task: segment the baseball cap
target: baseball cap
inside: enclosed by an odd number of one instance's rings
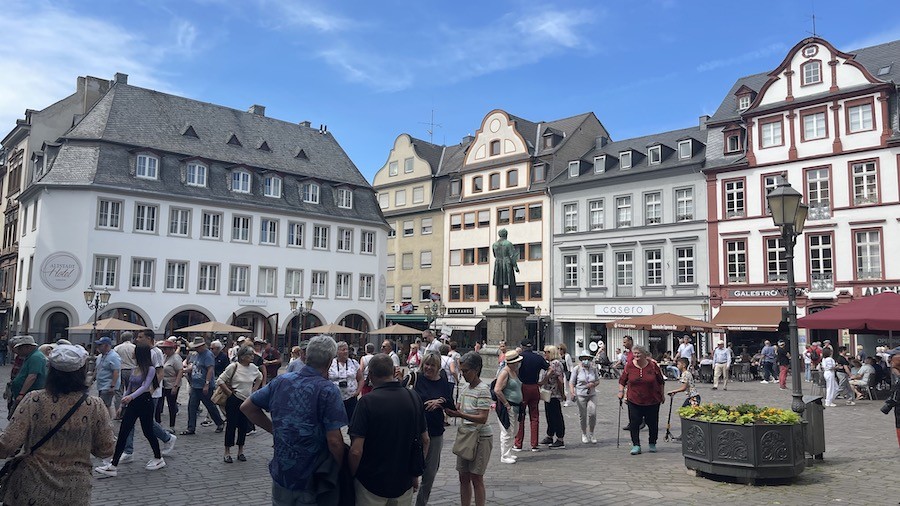
[[[113,345],[113,342],[111,338],[107,336],[105,336],[95,341],[96,346],[97,345],[105,345],[103,344]]]

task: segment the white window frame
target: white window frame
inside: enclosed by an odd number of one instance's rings
[[[337,234],[337,247],[336,251],[341,252],[353,252],[353,235],[354,237],[353,229],[340,227],[339,226]]]
[[[751,104],[751,99],[749,95],[745,95],[738,98],[738,110],[743,111],[749,108]]]
[[[375,254],[375,249],[376,235],[374,231],[361,230],[360,253],[365,254]]]
[[[578,254],[565,254],[563,257],[563,288],[579,288],[579,279]]]
[[[283,183],[282,178],[276,175],[266,175],[264,179],[264,197],[279,198],[282,196],[282,189]]]
[[[98,199],[97,224],[97,229],[112,230],[122,230],[122,211],[123,201],[119,200],[105,199]],[[104,205],[106,208],[104,211]]]
[[[645,270],[645,284],[648,286],[662,286],[664,278],[663,274],[662,249],[647,249],[644,254],[646,267]]]
[[[564,220],[563,229],[564,233],[573,233],[578,232],[578,203],[567,203],[563,205],[563,212]]]
[[[189,263],[187,261],[171,260],[167,260],[166,269],[165,291],[180,292],[187,292],[188,272],[188,267]]]
[[[314,225],[312,250],[329,250],[329,231],[330,227],[326,225]]]
[[[656,146],[652,146],[648,148],[648,161],[649,165],[656,165],[660,164],[662,160],[661,151],[661,146],[657,145]]]
[[[360,274],[359,277],[358,300],[374,300],[374,275],[368,274]]]
[[[409,157],[404,159],[404,173],[406,174],[414,172],[414,159],[413,157]]]
[[[833,236],[830,234],[808,234],[808,242],[809,248],[808,253],[811,289],[814,291],[833,290],[834,286],[834,251]]]
[[[389,177],[396,176],[398,175],[399,171],[399,162],[397,161],[390,161],[389,164]]]
[[[409,252],[401,253],[401,270],[411,270],[414,268],[413,253]]]
[[[311,276],[311,289],[310,296],[314,298],[328,298],[328,271],[312,271]]]
[[[760,135],[760,144],[761,148],[767,148],[780,146],[784,144],[783,137],[782,118],[779,118],[774,121],[761,122],[759,127]]]
[[[596,199],[588,202],[589,212],[589,229],[593,231],[596,230],[603,230],[605,225],[605,218],[604,199]]]
[[[616,228],[625,228],[633,226],[634,221],[633,212],[633,200],[631,195],[621,196],[615,197],[616,209]]]
[[[353,209],[353,191],[349,189],[343,188],[339,188],[337,191],[337,206],[340,208],[349,209]]]
[[[601,174],[605,172],[606,164],[606,155],[602,155],[594,157],[594,172],[597,174]]]
[[[260,217],[260,227],[259,244],[262,245],[277,246],[278,242],[278,227],[280,220],[275,218],[265,217]]]
[[[286,269],[285,282],[285,297],[303,297],[303,269]]]
[[[723,183],[725,188],[725,218],[745,217],[746,213],[746,205],[745,182],[743,179],[727,180]]]
[[[807,193],[806,200],[809,206],[808,220],[817,220],[830,218],[831,214],[831,207],[830,196],[831,192],[830,181],[830,171],[828,167],[816,167],[810,168],[805,171]]]
[[[619,159],[620,169],[624,170],[628,169],[632,167],[632,153],[629,149],[629,151],[624,151],[619,153]]]
[[[134,233],[156,234],[158,230],[159,214],[159,205],[151,204],[141,202],[137,202],[135,205],[134,228]]]
[[[395,302],[396,292],[394,285],[387,285],[385,291],[385,302],[388,304],[392,304]]]
[[[174,207],[170,207],[170,213],[168,225],[168,235],[175,237],[185,237],[189,238],[191,235],[191,209],[187,208]]]
[[[232,242],[250,243],[252,238],[252,216],[234,214],[232,217],[232,231],[231,238]],[[247,226],[236,226],[236,222],[240,220],[241,223]],[[240,237],[246,234],[246,237]]]
[[[197,293],[218,293],[219,283],[219,273],[220,265],[215,263],[199,263],[198,270],[198,284]]]
[[[352,294],[353,276],[351,273],[341,272],[337,272],[335,278],[335,299],[352,299]]]
[[[804,140],[807,141],[821,139],[825,138],[827,133],[827,121],[825,112],[817,112],[815,113],[803,115]]]
[[[390,204],[390,194],[387,192],[379,192],[378,197],[379,206],[382,210],[388,208]]]
[[[222,226],[223,214],[209,211],[202,211],[201,218],[201,239],[212,240],[221,240],[222,236]]]
[[[420,204],[424,202],[424,186],[417,186],[412,189],[412,204]]]
[[[248,171],[240,170],[234,170],[231,175],[231,191],[237,193],[250,193],[251,183],[251,175]]]
[[[406,190],[404,189],[394,191],[394,203],[395,207],[401,207],[406,205]]]
[[[424,250],[420,252],[420,268],[427,269],[432,267],[432,250]]]
[[[747,239],[743,239],[726,240],[725,249],[726,260],[725,265],[726,271],[725,273],[728,284],[743,284],[748,282],[748,268],[747,245]]]
[[[94,289],[98,288],[117,289],[118,285],[118,277],[119,257],[107,255],[94,255],[93,281],[92,286]],[[24,276],[20,274],[20,289],[21,287],[21,280]]]
[[[288,221],[287,247],[303,248],[305,244],[305,222],[300,222]]]
[[[131,274],[129,282],[129,289],[137,291],[152,291],[153,287],[155,259],[147,258],[132,257],[131,266]]]
[[[689,159],[693,156],[692,149],[692,141],[688,139],[689,140],[682,140],[678,142],[678,155],[680,160]]]
[[[277,296],[277,267],[260,266],[259,268],[257,294],[260,296],[267,296],[272,297]]]
[[[590,270],[589,285],[592,288],[597,288],[605,286],[605,270],[604,266],[605,260],[605,252],[595,252],[589,254],[589,266]]]
[[[191,162],[187,164],[186,171],[186,183],[188,186],[207,187],[208,173],[208,167],[204,164],[196,162]]]
[[[851,168],[853,191],[853,205],[856,206],[874,204],[878,202],[879,195],[878,180],[878,167],[875,161],[851,162]]]
[[[429,235],[433,233],[433,218],[422,218],[420,224],[420,235]]]
[[[142,179],[158,180],[159,174],[159,164],[160,160],[157,156],[146,154],[140,154],[136,156],[135,177]]]
[[[872,103],[865,103],[848,107],[848,123],[847,127],[849,133],[853,133],[874,130],[874,109]]]
[[[856,274],[858,280],[875,279],[883,279],[881,255],[881,230],[854,230],[854,245],[856,252]]]
[[[822,83],[822,65],[820,61],[814,60],[806,62],[802,66],[802,82],[804,86]]]
[[[249,271],[250,267],[247,265],[235,265],[233,264],[229,266],[229,279],[228,294],[236,294],[245,295],[249,293]]]
[[[676,265],[677,269],[676,274],[676,285],[691,285],[696,284],[696,263],[695,259],[696,255],[694,246],[675,247]]]
[[[574,178],[578,176],[580,172],[580,161],[570,161],[568,164],[568,178]]]
[[[320,188],[318,184],[313,182],[306,182],[301,185],[300,189],[301,193],[301,197],[304,203],[319,204],[320,198]]]
[[[695,216],[693,189],[693,187],[688,187],[684,188],[675,188],[676,210],[676,222],[693,221]]]
[[[644,194],[644,217],[645,225],[651,225],[662,224],[663,218],[662,192],[658,191]]]
[[[619,251],[615,252],[616,257],[616,287],[634,287],[634,252],[630,250],[626,251]]]

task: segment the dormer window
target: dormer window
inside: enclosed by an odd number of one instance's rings
[[[230,145],[238,147],[242,147],[242,144],[235,134],[232,134],[227,142],[228,145]]]
[[[802,83],[804,86],[808,85],[817,84],[822,82],[821,67],[821,62],[817,60],[812,60],[802,65]]]
[[[249,172],[245,171],[232,171],[231,190],[238,193],[250,193],[250,186],[251,176]]]
[[[137,155],[136,166],[136,175],[138,178],[158,180],[158,171],[159,159],[154,156],[146,154]]]
[[[461,191],[461,182],[459,179],[455,179],[450,181],[450,195],[453,196],[459,196]]]
[[[601,155],[594,158],[594,173],[600,174],[605,172],[606,164],[606,155]]]
[[[678,142],[678,147],[679,159],[688,159],[692,157],[692,145],[691,140],[683,140]]]
[[[501,151],[500,150],[500,141],[498,140],[494,140],[490,142],[490,154],[491,156],[495,156],[500,155]]]
[[[661,163],[661,146],[657,145],[658,146],[653,146],[648,149],[648,157],[650,165],[656,165]]]
[[[353,205],[353,193],[351,189],[342,188],[337,190],[337,204],[339,208],[352,209]]]
[[[554,143],[554,136],[552,135],[545,135],[543,138],[543,148],[545,149],[549,149],[553,147]]]
[[[303,202],[308,203],[319,204],[319,185],[315,183],[311,182],[301,184],[301,195]]]
[[[192,162],[187,164],[186,177],[186,185],[193,186],[205,187],[207,184],[207,167],[200,163]]]
[[[631,168],[632,164],[632,155],[631,151],[625,151],[619,153],[620,168],[623,169],[627,169]]]
[[[269,197],[280,198],[282,193],[282,180],[280,177],[273,175],[267,175],[264,180],[264,196]]]
[[[749,108],[751,104],[751,98],[749,95],[745,95],[738,98],[738,110],[743,111]]]
[[[568,178],[574,178],[578,176],[580,171],[580,165],[579,161],[570,161],[568,165]]]

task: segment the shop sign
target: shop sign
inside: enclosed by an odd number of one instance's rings
[[[81,267],[77,258],[73,255],[67,252],[58,252],[52,254],[45,259],[40,268],[40,278],[44,285],[52,290],[59,291],[67,290],[77,282],[81,274]]]
[[[749,290],[731,290],[731,296],[734,297],[744,298],[763,297],[786,297],[788,293],[786,288],[781,288],[777,289]],[[808,289],[799,287],[795,289],[795,294],[798,296],[803,296],[808,293]]]
[[[238,299],[238,304],[241,306],[252,306],[263,307],[267,306],[268,302],[268,298],[256,297],[242,297]]]
[[[625,317],[652,315],[653,314],[653,305],[605,304],[607,305],[595,305],[595,315],[602,316]]]
[[[475,307],[446,307],[446,315],[475,315]]]
[[[867,286],[862,288],[862,296],[866,296],[875,295],[886,292],[900,293],[900,286]]]

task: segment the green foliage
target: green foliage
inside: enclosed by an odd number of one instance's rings
[[[796,424],[800,423],[799,415],[789,410],[767,407],[760,407],[750,404],[743,404],[733,407],[717,403],[715,404],[704,404],[697,406],[689,406],[680,408],[677,413],[683,418],[693,419],[701,421],[733,423],[742,425],[765,424]]]

